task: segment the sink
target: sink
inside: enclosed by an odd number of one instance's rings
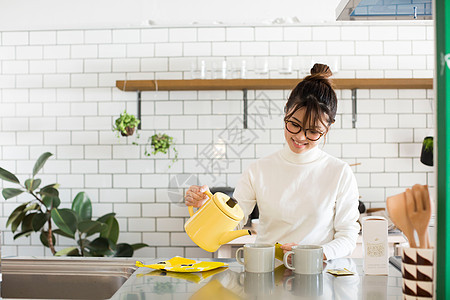
[[[55,258],[3,258],[1,262],[2,279],[1,292],[2,298],[41,299],[109,299],[123,284],[133,273],[137,268],[135,265],[135,259],[87,258]]]

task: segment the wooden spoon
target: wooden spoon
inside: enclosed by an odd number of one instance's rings
[[[401,193],[387,198],[386,203],[387,209],[390,217],[392,221],[396,226],[399,229],[405,234],[411,247],[416,249],[416,244],[414,236],[414,228],[407,214],[406,209],[406,204],[405,193]]]
[[[427,235],[428,229],[428,225],[430,220],[431,214],[431,206],[427,186],[416,184],[411,189],[407,189],[405,192],[407,211],[408,216],[414,228],[417,232],[419,239],[419,248],[430,248]]]

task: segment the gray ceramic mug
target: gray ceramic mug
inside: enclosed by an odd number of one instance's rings
[[[289,269],[293,270],[294,273],[299,274],[315,274],[322,273],[323,269],[323,247],[315,245],[298,245],[292,247],[292,251],[289,251],[284,254],[283,261],[285,266]],[[288,263],[288,257],[292,254],[292,265]]]
[[[236,252],[236,258],[237,262],[243,265],[246,272],[259,273],[270,272],[274,271],[275,257],[275,249],[274,245],[266,244],[256,244],[245,244],[244,247],[239,248]],[[241,256],[241,252],[243,252],[243,261]]]

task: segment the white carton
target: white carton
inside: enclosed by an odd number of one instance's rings
[[[364,264],[363,266],[365,275],[388,275],[388,222],[384,217],[374,216],[369,216],[362,219],[363,249]]]

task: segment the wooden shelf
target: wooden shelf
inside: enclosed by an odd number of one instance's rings
[[[295,87],[301,79],[217,79],[211,80],[207,79],[203,80],[199,79],[193,80],[120,80],[116,81],[116,87],[124,91],[153,91],[157,90],[162,91],[199,90],[248,90],[291,89]],[[336,89],[433,89],[433,79],[429,78],[404,78],[382,79],[342,79],[338,78],[333,80]]]
[[[243,125],[245,130],[247,127],[248,105],[247,90],[291,90],[303,79],[216,79],[212,80],[204,79],[205,80],[198,79],[194,80],[122,80],[116,81],[116,87],[123,91],[137,91],[137,109],[138,119],[141,119],[141,104],[142,100],[141,91],[166,91],[199,90],[243,90]],[[433,79],[423,78],[406,78],[384,79],[339,79],[332,79],[336,89],[352,89],[352,125],[355,129],[356,115],[357,89],[433,89]],[[141,123],[138,128],[140,129]]]

